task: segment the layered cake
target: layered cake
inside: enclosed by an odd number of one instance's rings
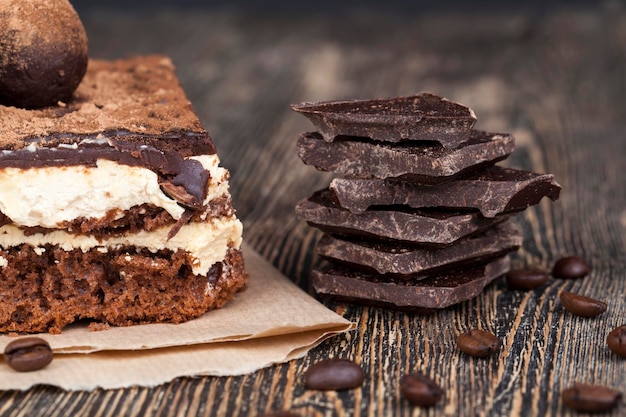
[[[472,109],[428,92],[406,97],[299,104],[292,107],[310,119],[319,131],[302,134],[297,143],[298,154],[304,163],[338,175],[329,186],[300,201],[296,207],[297,217],[324,232],[317,246],[317,252],[324,261],[313,269],[311,276],[312,286],[319,295],[350,302],[422,313],[444,308],[477,296],[485,286],[507,272],[510,264],[507,254],[518,249],[522,243],[522,233],[509,221],[513,215],[539,202],[544,197],[558,199],[560,188],[552,176],[497,166],[498,162],[508,157],[515,149],[514,136],[504,133],[490,133],[473,129],[476,118]]]
[[[0,104],[0,274],[0,332],[57,332],[76,320],[85,319],[121,326],[144,323],[185,321],[222,306],[246,285],[247,278],[241,253],[242,225],[235,215],[228,187],[229,172],[220,165],[213,142],[197,117],[179,84],[171,60],[161,56],[147,56],[115,61],[90,60],[86,74],[69,102],[31,110]]]

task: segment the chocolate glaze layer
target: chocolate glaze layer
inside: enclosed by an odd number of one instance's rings
[[[7,167],[12,167],[24,169],[51,166],[73,166],[78,165],[95,166],[98,159],[105,159],[131,166],[142,166],[164,175],[171,174],[179,174],[182,164],[186,163],[182,157],[194,155],[189,148],[179,153],[177,149],[163,150],[153,145],[133,143],[117,139],[112,139],[107,143],[98,143],[85,141],[76,143],[76,145],[61,145],[61,147],[46,147],[24,148],[10,151],[8,150],[0,151],[0,169]],[[203,148],[196,148],[197,154],[215,154],[212,144]],[[160,140],[165,141],[162,137]]]

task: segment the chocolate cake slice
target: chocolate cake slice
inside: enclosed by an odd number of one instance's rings
[[[478,233],[506,220],[509,216],[503,215],[492,218],[486,218],[475,212],[442,211],[399,208],[392,210],[369,210],[361,214],[355,214],[339,206],[333,199],[332,193],[328,189],[324,189],[313,194],[310,198],[301,200],[296,207],[296,213],[299,219],[307,221],[310,225],[330,234],[368,239],[387,240],[415,245],[422,245],[435,247],[449,245],[464,237]]]
[[[456,209],[478,209],[484,217],[494,217],[499,214],[517,212],[539,203],[542,198],[547,196],[553,201],[558,199],[560,192],[560,185],[554,181],[554,176],[550,174],[540,174],[497,166],[493,166],[480,171],[476,171],[443,184],[426,186],[397,181],[387,181],[378,179],[336,178],[332,180],[330,186],[341,206],[355,213],[361,213],[373,206],[383,206],[404,205],[414,208],[430,207]]]
[[[487,263],[439,274],[417,281],[394,280],[375,274],[370,274],[328,263],[312,270],[311,276],[314,289],[319,295],[347,302],[417,313],[426,313],[453,305],[473,298],[482,292],[485,286],[509,271],[510,267],[509,258],[505,256]]]
[[[453,245],[440,248],[413,247],[396,243],[341,238],[336,236],[323,235],[317,245],[317,253],[324,259],[362,271],[384,275],[400,280],[413,280],[424,279],[427,275],[442,271],[447,271],[467,265],[488,261],[505,255],[518,249],[522,243],[522,236],[521,231],[507,220],[480,234],[459,240]]]
[[[379,99],[334,101],[314,103],[303,103],[291,106],[292,109],[304,115],[314,124],[325,140],[331,142],[340,136],[353,136],[370,138],[376,141],[394,142],[417,141],[436,141],[446,148],[456,148],[469,139],[470,132],[476,121],[476,117],[470,108],[430,93],[421,93],[413,96]]]
[[[466,143],[455,149],[449,149],[433,143],[409,143],[391,144],[353,137],[344,137],[333,142],[325,142],[319,133],[306,133],[301,135],[297,143],[298,154],[304,163],[315,167],[320,170],[361,178],[395,179],[424,184],[435,184],[447,181],[459,175],[492,165],[508,157],[515,149],[514,137],[508,134],[498,134],[472,130],[470,137]]]
[[[91,59],[86,75],[69,102],[35,111],[0,105],[0,275],[0,332],[60,332],[63,327],[79,319],[88,319],[121,326],[144,323],[186,321],[224,304],[248,282],[241,253],[242,225],[235,215],[228,187],[229,172],[220,165],[214,144],[197,117],[179,84],[171,60],[161,56],[146,56],[111,62]]]

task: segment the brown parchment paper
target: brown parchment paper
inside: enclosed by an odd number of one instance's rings
[[[18,373],[9,368],[5,361],[0,362],[0,390],[18,389],[23,390],[37,384],[50,384],[69,390],[90,390],[96,388],[118,388],[136,385],[154,386],[181,376],[210,375],[225,376],[249,373],[261,368],[300,357],[327,337],[353,329],[354,324],[328,309],[297,287],[270,264],[244,244],[243,250],[250,281],[247,289],[239,294],[223,308],[209,312],[197,319],[179,325],[161,324],[111,328],[103,331],[94,332],[81,325],[65,329],[60,335],[37,334],[49,342],[55,353],[54,361],[44,369],[28,373]],[[16,338],[0,334],[0,348],[3,352],[5,345]]]

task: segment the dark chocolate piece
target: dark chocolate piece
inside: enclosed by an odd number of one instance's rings
[[[424,313],[450,306],[472,298],[481,293],[485,286],[508,271],[510,263],[508,257],[504,257],[486,264],[444,274],[415,282],[395,281],[384,279],[375,274],[367,274],[335,265],[327,264],[312,271],[312,283],[313,287],[319,295],[358,304],[379,306],[411,312]]]
[[[405,205],[415,208],[432,207],[449,208],[478,208],[484,217],[493,217],[498,214],[520,211],[538,203],[543,197],[547,196],[554,201],[558,199],[561,187],[554,180],[554,176],[549,174],[540,174],[524,171],[494,166],[481,171],[476,171],[440,185],[424,186],[397,181],[387,181],[378,179],[334,178],[330,186],[341,206],[355,213],[361,213],[371,206]]]
[[[191,159],[181,160],[177,174],[173,177],[171,181],[162,181],[160,185],[166,194],[176,200],[185,207],[197,210],[201,209],[202,205],[207,193],[207,184],[210,177],[209,171],[205,170],[203,166],[198,160]]]
[[[436,271],[449,270],[465,265],[483,262],[500,257],[519,248],[523,240],[521,232],[511,222],[504,222],[481,234],[460,240],[453,245],[440,248],[417,248],[399,244],[357,241],[346,240],[328,235],[324,235],[317,245],[317,253],[324,258],[369,272],[383,274],[393,274],[395,278],[411,280],[422,279]]]
[[[505,220],[508,216],[504,215],[489,219],[482,217],[478,212],[450,212],[429,210],[407,209],[403,211],[395,210],[369,210],[361,214],[355,214],[341,207],[332,200],[332,193],[326,189],[315,193],[308,199],[301,200],[296,207],[296,213],[299,218],[327,233],[347,236],[364,237],[393,240],[433,246],[450,244],[465,236],[481,232]]]
[[[303,114],[315,125],[326,141],[332,141],[338,136],[354,136],[370,138],[374,140],[391,142],[410,141],[437,141],[447,148],[455,148],[469,139],[469,132],[477,120],[472,110],[460,104],[429,93],[422,93],[415,96],[367,100],[332,101],[316,103],[304,103],[291,106],[293,110]]]
[[[434,184],[449,180],[456,176],[492,165],[505,158],[515,150],[514,137],[507,134],[496,134],[472,130],[470,139],[467,143],[457,149],[447,149],[439,145],[410,143],[397,144],[383,143],[353,137],[337,140],[331,143],[325,142],[318,133],[306,133],[301,135],[297,143],[298,154],[304,163],[323,171],[329,171],[361,178],[396,179],[425,184]]]

